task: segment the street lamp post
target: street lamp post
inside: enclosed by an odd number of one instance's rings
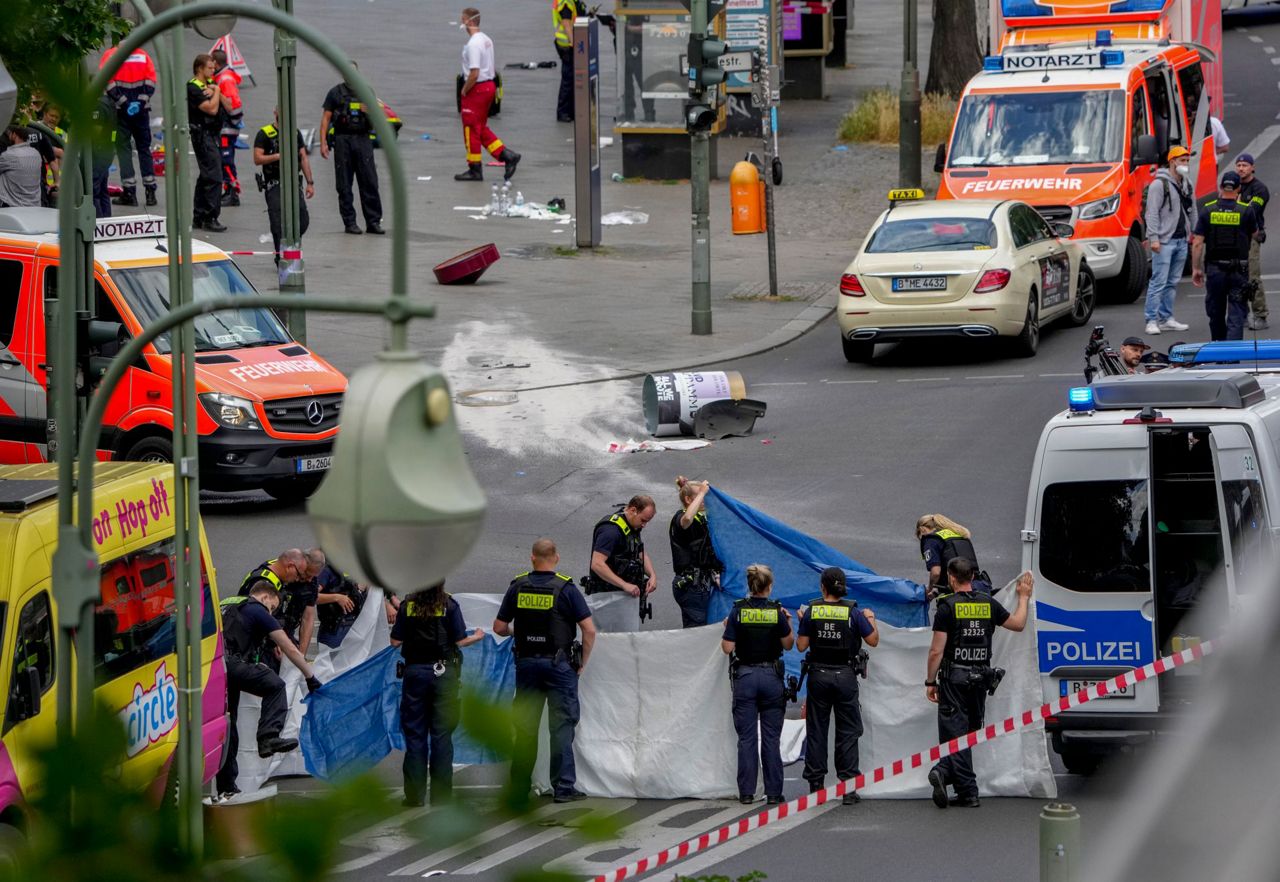
[[[54,592],[58,600],[62,658],[69,659],[70,634],[76,633],[77,661],[74,714],[70,686],[64,680],[58,698],[61,720],[84,722],[92,705],[94,608],[100,593],[97,558],[91,534],[93,478],[97,441],[106,404],[119,380],[147,343],[170,328],[178,328],[172,349],[175,472],[180,515],[176,519],[175,547],[188,549],[175,588],[179,662],[179,745],[176,765],[183,846],[194,856],[203,853],[200,799],[203,763],[201,745],[201,608],[199,544],[189,540],[198,530],[198,465],[195,433],[194,332],[188,321],[199,315],[244,304],[242,300],[190,302],[191,274],[190,204],[185,181],[185,102],[180,101],[178,65],[182,52],[181,24],[201,16],[223,14],[256,19],[302,39],[331,63],[370,110],[369,116],[384,147],[392,189],[392,266],[390,299],[380,305],[336,300],[309,301],[294,295],[259,298],[260,305],[295,310],[321,308],[347,312],[383,312],[391,322],[389,351],[407,352],[407,320],[433,311],[408,303],[408,210],[405,172],[393,132],[372,91],[341,50],[318,31],[279,10],[232,0],[201,0],[152,16],[142,1],[137,4],[142,21],[89,82],[82,105],[89,107],[134,50],[169,30],[169,50],[161,53],[167,148],[166,194],[170,259],[171,313],[151,324],[117,355],[94,395],[81,430],[78,467],[74,457],[77,398],[75,393],[76,311],[87,307],[92,284],[93,211],[90,198],[91,154],[82,137],[69,140],[64,157],[65,168],[81,168],[80,180],[59,204],[62,251],[53,376],[57,425],[62,436],[57,449],[59,484],[59,540],[53,563]],[[282,119],[287,135],[282,142],[292,145],[293,123]],[[72,505],[78,481],[79,506]]]
[[[903,0],[904,25],[903,67],[901,74],[899,102],[900,106],[900,156],[899,187],[918,188],[921,184],[921,95],[919,81],[917,35],[918,0]]]
[[[280,149],[280,167],[281,251],[296,252],[298,256],[288,261],[279,254],[279,289],[282,293],[305,294],[305,266],[301,248],[300,196],[298,190],[299,160],[295,143],[295,133],[297,128],[296,71],[297,40],[289,31],[277,27],[274,38],[274,47],[277,77],[277,106],[279,111]],[[305,311],[288,309],[285,314],[286,324],[293,338],[303,344],[307,342]],[[292,18],[293,0],[272,0],[274,7]],[[321,131],[318,136],[322,139],[327,135]]]

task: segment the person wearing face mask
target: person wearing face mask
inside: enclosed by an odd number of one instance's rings
[[[1189,235],[1194,223],[1191,213],[1194,203],[1191,183],[1189,179],[1189,151],[1180,145],[1169,149],[1166,163],[1148,186],[1145,198],[1145,220],[1148,244],[1152,253],[1152,270],[1145,302],[1145,330],[1148,335],[1157,335],[1166,330],[1183,331],[1189,326],[1173,317],[1173,306],[1178,282],[1181,278],[1187,259]]]
[[[504,180],[510,180],[522,156],[501,141],[488,126],[488,119],[497,93],[495,56],[493,41],[480,30],[481,14],[475,7],[466,7],[461,13],[460,28],[469,36],[462,52],[462,76],[458,101],[463,131],[468,170],[453,176],[456,181],[483,181],[482,151],[487,148],[492,157],[504,163]]]
[[[1270,197],[1269,189],[1254,173],[1254,157],[1248,153],[1241,153],[1234,164],[1241,181],[1240,202],[1251,206],[1256,216],[1261,235],[1251,242],[1248,265],[1250,279],[1253,284],[1251,306],[1252,314],[1247,327],[1253,330],[1265,330],[1269,328],[1265,289],[1262,283],[1260,260],[1260,244],[1265,241],[1265,209]]]

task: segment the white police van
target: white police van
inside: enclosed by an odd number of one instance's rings
[[[1171,367],[1154,373],[1107,377],[1069,392],[1069,409],[1051,419],[1042,432],[1032,471],[1025,518],[1023,564],[1034,573],[1039,667],[1046,700],[1052,700],[1217,635],[1231,612],[1250,605],[1250,592],[1275,581],[1272,555],[1280,543],[1280,450],[1280,341],[1193,344],[1174,347]],[[1046,727],[1068,771],[1089,773],[1105,753],[1144,741],[1163,730],[1187,700],[1187,685],[1201,670],[1193,664],[1052,717]]]

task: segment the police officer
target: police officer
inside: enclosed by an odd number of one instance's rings
[[[621,591],[638,598],[642,590],[651,595],[656,589],[656,579],[651,561],[644,547],[641,532],[656,514],[656,505],[651,496],[641,494],[632,497],[628,504],[596,523],[593,532],[590,574],[586,594],[614,591]]]
[[[227,228],[219,222],[221,204],[222,180],[221,158],[218,146],[222,126],[223,108],[220,91],[213,79],[215,64],[210,54],[199,54],[193,61],[193,78],[187,83],[187,99],[191,145],[199,172],[195,187],[192,228],[223,233]]]
[[[321,123],[321,157],[327,159],[332,148],[334,156],[334,168],[340,213],[346,233],[358,235],[362,232],[357,224],[352,189],[353,177],[359,187],[361,206],[368,233],[382,235],[386,231],[381,227],[382,212],[372,142],[373,127],[366,108],[349,84],[343,82],[333,87],[324,99]]]
[[[280,597],[276,617],[280,625],[293,642],[305,652],[309,645],[315,622],[318,590],[315,579],[326,564],[324,553],[318,547],[304,551],[290,548],[274,560],[265,562],[247,575],[239,590],[240,597],[248,595],[256,584],[265,583],[276,589]],[[266,657],[266,663],[278,672],[280,655],[273,652]]]
[[[842,781],[851,780],[860,774],[858,744],[863,728],[859,700],[858,676],[865,670],[861,656],[863,643],[872,647],[878,645],[879,635],[871,609],[859,609],[856,602],[846,599],[847,589],[845,572],[838,567],[829,567],[822,572],[820,579],[821,596],[800,610],[797,632],[797,649],[807,651],[808,681],[804,777],[813,793],[824,789],[827,769],[828,726],[833,710],[835,717],[835,760],[837,776]],[[851,805],[861,800],[856,791],[847,791],[842,804]]]
[[[1221,175],[1219,197],[1206,203],[1200,210],[1192,242],[1193,285],[1206,287],[1205,308],[1209,320],[1211,340],[1241,340],[1249,311],[1248,286],[1248,261],[1251,242],[1259,239],[1259,225],[1252,207],[1238,202],[1242,180],[1236,171],[1227,171]]]
[[[99,149],[93,151],[92,164],[92,183],[95,214],[97,218],[110,217],[112,213],[112,204],[108,189],[109,175],[114,151]],[[99,99],[91,116],[94,138],[97,143],[111,143],[114,147],[117,137],[118,120],[115,107],[107,95],[103,94]]]
[[[585,794],[577,790],[573,740],[579,718],[578,679],[590,656],[597,632],[588,605],[569,577],[555,571],[560,558],[553,540],[540,537],[531,548],[531,570],[517,576],[507,589],[492,627],[496,636],[513,635],[516,673],[515,732],[509,799],[514,808],[526,805],[538,746],[538,727],[544,703],[548,705],[550,779],[555,803],[564,803],[585,799]],[[574,630],[581,629],[580,660]]]
[[[737,740],[737,783],[740,802],[747,805],[754,801],[758,770],[762,764],[767,805],[783,802],[783,777],[780,742],[786,704],[781,653],[792,648],[795,639],[790,624],[790,613],[779,603],[769,599],[773,583],[772,569],[762,564],[752,564],[746,571],[749,596],[736,602],[726,620],[721,645],[722,651],[731,657],[730,671],[733,695],[733,717]]]
[[[974,589],[975,567],[963,557],[949,561],[947,573],[951,592],[939,598],[933,625],[933,636],[928,658],[925,686],[928,700],[938,704],[939,739],[945,742],[983,727],[986,696],[995,689],[1003,672],[991,667],[993,634],[997,626],[1019,633],[1025,627],[1033,581],[1030,571],[1022,573],[1017,581],[1018,608],[1011,614],[986,591]],[[979,793],[970,748],[943,758],[928,774],[934,803],[941,809],[949,806],[979,807]],[[956,797],[948,802],[947,785],[954,786]]]
[[[403,766],[404,794],[403,806],[416,807],[425,805],[429,767],[433,805],[447,800],[452,796],[453,753],[452,734],[458,724],[458,696],[462,658],[459,649],[483,638],[484,632],[480,629],[468,637],[460,606],[445,590],[442,583],[409,595],[399,609],[390,637],[392,646],[400,646],[404,660],[401,708],[401,725],[405,740],[405,756]]]
[[[948,592],[947,567],[952,558],[962,557],[970,561],[974,567],[980,582],[985,582],[989,592],[991,585],[980,568],[969,530],[943,514],[926,514],[917,520],[916,534],[928,573],[927,585],[930,598]]]
[[[367,598],[368,588],[353,581],[348,574],[339,571],[327,563],[316,579],[318,592],[317,601],[318,640],[321,644],[337,649],[359,616]],[[394,625],[398,607],[389,617],[389,624]]]
[[[257,729],[257,747],[259,756],[264,758],[297,749],[297,739],[279,737],[287,717],[286,687],[278,673],[264,663],[268,649],[275,649],[284,654],[303,673],[309,691],[314,692],[321,684],[302,654],[285,634],[273,614],[280,600],[277,590],[264,579],[254,585],[247,595],[228,598],[222,602],[223,632],[227,673],[227,702],[230,718],[225,759],[217,774],[217,791],[223,799],[240,792],[237,786],[239,741],[237,722],[240,694],[246,692],[262,699]]]
[[[1251,308],[1253,313],[1248,325],[1251,330],[1264,330],[1269,328],[1268,318],[1269,312],[1266,301],[1265,289],[1262,282],[1260,260],[1260,245],[1265,239],[1265,208],[1270,199],[1269,188],[1254,174],[1255,159],[1250,153],[1241,153],[1234,164],[1241,181],[1239,201],[1252,207],[1256,216],[1258,227],[1261,232],[1261,238],[1256,238],[1250,243],[1249,274],[1254,286]]]
[[[705,625],[712,591],[718,583],[723,566],[715,554],[710,535],[704,501],[710,487],[708,482],[689,481],[682,476],[676,480],[683,508],[674,514],[669,529],[674,576],[673,583],[673,595],[681,610],[682,627],[687,628]]]
[[[253,162],[261,168],[258,183],[266,202],[276,264],[280,263],[282,227],[280,180],[281,134],[278,129],[278,108],[274,115],[275,123],[264,126],[256,134],[253,147]],[[305,202],[314,196],[314,180],[307,151],[299,130],[296,135],[299,159],[300,185],[299,212],[299,234],[305,234],[309,226],[309,214]]]
[[[551,0],[554,30],[554,43],[559,59],[561,75],[557,103],[557,122],[572,122],[574,118],[574,104],[573,87],[574,65],[572,50],[572,35],[573,23],[579,12],[576,0]]]

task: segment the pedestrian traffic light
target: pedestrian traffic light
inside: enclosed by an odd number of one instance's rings
[[[725,81],[727,74],[719,67],[718,60],[728,49],[725,41],[703,35],[690,35],[688,45],[689,73],[689,91],[698,94]]]
[[[691,134],[710,131],[717,120],[717,112],[707,104],[695,101],[691,101],[685,105],[687,131]]]
[[[353,374],[345,396],[341,429],[335,444],[332,468],[308,504],[308,512],[319,543],[341,571],[349,573],[356,581],[410,593],[437,584],[464,560],[478,537],[485,510],[485,498],[471,472],[461,440],[447,384],[441,372],[410,353],[388,352]]]
[[[125,335],[124,326],[118,322],[91,319],[86,313],[77,315],[77,358],[78,366],[76,387],[77,394],[89,396],[105,374]]]

